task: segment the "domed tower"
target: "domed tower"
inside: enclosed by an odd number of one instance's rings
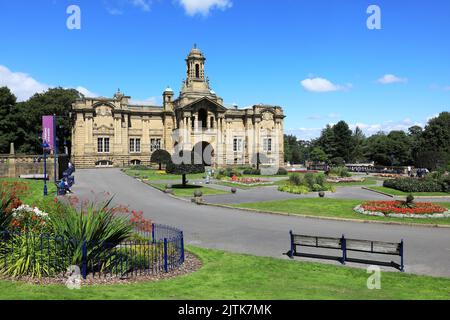
[[[206,59],[200,50],[199,50],[195,44],[193,48],[190,52],[186,60],[187,66],[187,80],[190,81],[205,82],[205,63]]]
[[[200,51],[195,44],[193,48],[190,52],[186,60],[187,70],[186,79],[182,89],[182,93],[210,94],[210,90],[208,80],[205,74],[205,63],[206,59],[201,51]]]

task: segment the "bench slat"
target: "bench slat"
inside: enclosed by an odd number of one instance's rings
[[[374,241],[361,240],[347,239],[346,242],[346,246],[347,250],[352,250],[368,252],[375,252],[393,254],[399,254],[399,243],[393,243]]]
[[[314,246],[329,248],[340,249],[341,247],[341,239],[336,238],[324,237],[316,237],[300,235],[294,235],[294,244],[302,246]]]

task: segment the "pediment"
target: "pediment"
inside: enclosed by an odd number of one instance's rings
[[[206,97],[197,100],[179,109],[186,112],[196,112],[201,109],[206,109],[210,111],[225,112],[228,110],[222,105]]]

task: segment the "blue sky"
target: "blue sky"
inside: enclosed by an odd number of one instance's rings
[[[0,7],[0,85],[8,85],[21,100],[37,91],[53,86],[74,87],[100,96],[112,96],[118,87],[135,100],[160,103],[162,90],[168,85],[178,91],[185,74],[185,57],[195,42],[207,57],[207,72],[214,90],[229,104],[235,103],[242,107],[260,103],[281,105],[286,112],[285,131],[306,139],[317,136],[326,124],[344,120],[353,127],[359,124],[368,135],[380,130],[405,129],[414,124],[425,124],[428,118],[450,108],[450,1],[362,0],[162,0],[0,0]],[[369,30],[366,25],[368,5],[377,4],[381,10],[381,30]],[[78,5],[81,10],[81,30],[69,30],[66,26],[68,5]]]

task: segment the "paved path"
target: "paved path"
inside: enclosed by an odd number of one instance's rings
[[[269,186],[267,187],[255,188],[246,190],[238,189],[237,194],[205,196],[205,200],[210,203],[223,204],[232,204],[247,203],[263,201],[270,201],[305,198],[317,198],[319,193],[312,193],[304,195],[297,195],[278,191],[278,186]],[[393,200],[390,197],[377,193],[371,191],[365,190],[360,187],[347,187],[343,188],[337,188],[336,193],[326,192],[326,197],[334,199],[348,199],[371,200]]]
[[[281,258],[286,258],[281,254],[287,251],[289,242],[288,233],[291,229],[298,233],[337,236],[344,234],[348,237],[390,241],[398,241],[403,238],[406,244],[405,252],[407,272],[422,274],[438,275],[450,277],[450,229],[371,224],[310,219],[297,217],[244,212],[244,211],[206,206],[198,206],[189,202],[174,199],[124,174],[116,169],[96,169],[92,170],[76,170],[76,185],[73,189],[77,195],[83,198],[93,197],[91,190],[95,187],[96,191],[105,191],[115,194],[114,202],[129,205],[134,209],[144,211],[147,217],[159,223],[172,225],[184,229],[187,244],[236,252]]]

